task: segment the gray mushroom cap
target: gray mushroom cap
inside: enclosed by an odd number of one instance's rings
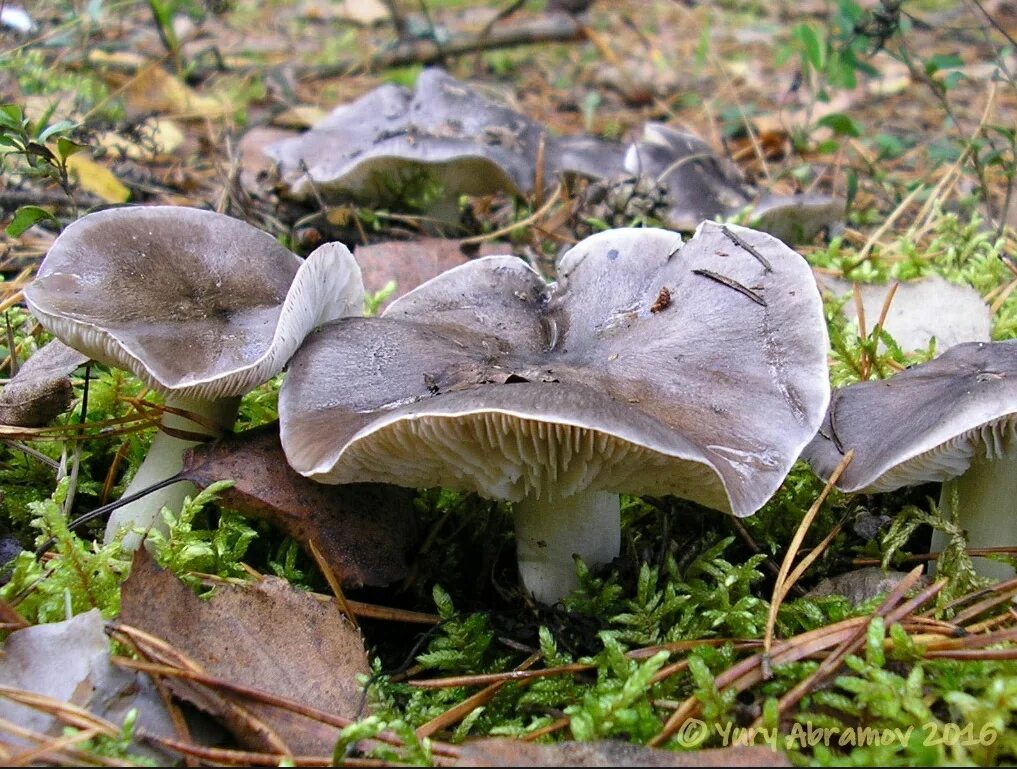
[[[676,130],[660,123],[646,123],[642,139],[630,145],[624,160],[625,169],[631,174],[652,176],[667,187],[671,204],[668,214],[668,226],[678,229],[691,231],[703,220],[743,208],[751,202],[752,194],[734,165],[716,155],[706,143],[694,135]]]
[[[741,516],[752,514],[770,497],[818,426],[829,397],[826,369],[827,342],[818,292],[805,261],[775,238],[743,228],[729,228],[705,221],[686,245],[675,233],[648,228],[606,231],[581,242],[561,259],[558,284],[549,285],[515,257],[486,257],[452,269],[394,302],[380,319],[347,319],[327,324],[311,335],[294,358],[280,396],[281,437],[288,460],[298,472],[324,482],[380,481],[412,486],[445,486],[510,500],[548,493],[568,496],[585,489],[678,495]]]
[[[306,198],[316,189],[324,194],[342,196],[370,203],[385,201],[396,195],[398,186],[429,169],[450,193],[479,195],[502,191],[523,195],[533,191],[536,156],[543,128],[511,109],[488,98],[436,67],[421,72],[413,91],[393,84],[383,85],[350,104],[340,106],[305,135],[269,146],[265,151],[278,162],[280,175],[294,197]]]
[[[990,341],[991,336],[992,312],[979,293],[971,286],[952,283],[938,275],[930,275],[919,279],[898,284],[882,326],[905,352],[927,348],[931,340],[935,337],[937,355],[962,342]],[[870,331],[879,318],[893,284],[858,284],[864,316]],[[838,294],[851,294],[855,284],[850,281],[825,275],[816,277],[821,289]],[[841,311],[850,320],[858,322],[857,307],[855,301],[848,301]]]
[[[886,380],[863,382],[834,391],[822,428],[802,455],[822,477],[828,477],[851,448],[856,454],[839,479],[837,487],[847,492],[882,492],[920,483],[945,481],[963,474],[976,456],[1000,456],[1013,444],[1017,410],[1017,339],[992,343],[965,343],[954,346],[934,360],[914,366]]]
[[[766,232],[788,243],[809,242],[821,231],[833,232],[842,227],[845,208],[843,200],[819,194],[781,195],[764,194],[756,200],[756,191],[746,183],[733,163],[716,155],[707,143],[695,135],[677,130],[661,123],[649,122],[644,126],[642,139],[629,146],[624,158],[625,169],[631,174],[652,176],[667,188],[670,204],[666,221],[668,226],[680,230],[692,230],[702,219],[735,216],[750,208],[749,221],[752,227]]]
[[[321,322],[362,310],[363,292],[359,269],[348,250],[340,244],[326,244],[304,261],[277,243],[271,236],[239,220],[199,209],[162,206],[112,209],[88,215],[69,226],[55,242],[39,268],[35,281],[24,290],[27,304],[40,323],[69,346],[98,361],[129,370],[149,386],[178,397],[208,399],[241,395],[280,371],[307,333]]]
[[[594,179],[612,179],[629,175],[625,166],[625,159],[628,149],[627,145],[618,142],[586,135],[548,137],[545,149],[545,178],[563,175],[573,175]]]

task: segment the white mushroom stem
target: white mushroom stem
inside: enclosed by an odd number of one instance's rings
[[[972,548],[1011,546],[1017,546],[1017,450],[1017,446],[1011,445],[1003,456],[988,459],[983,456],[976,457],[964,474],[943,484],[939,511],[948,518],[954,513],[953,502],[957,502],[957,520],[967,534],[967,545]],[[982,576],[1001,581],[1013,578],[1016,574],[1013,568],[1005,564],[976,556],[973,561],[977,573]],[[938,531],[933,534],[932,552],[941,552],[947,544],[947,537]]]
[[[592,568],[606,564],[618,556],[620,548],[620,501],[617,494],[598,491],[585,490],[568,497],[529,497],[514,504],[514,522],[517,544],[518,567],[522,583],[538,602],[552,605],[578,586],[573,554],[579,555],[587,566]]]
[[[127,526],[144,531],[154,528],[164,532],[166,528],[159,511],[165,506],[175,513],[180,511],[185,496],[194,494],[195,488],[192,483],[182,482],[167,486],[119,508],[111,514],[106,528],[105,541],[110,542],[120,528]],[[166,406],[191,413],[209,424],[205,425],[168,411],[164,412],[160,425],[171,430],[214,436],[231,428],[237,417],[240,398],[226,398],[215,400],[202,400],[167,397]],[[183,467],[183,452],[199,443],[176,437],[160,429],[155,435],[144,460],[122,495],[127,497],[178,474]],[[143,538],[139,532],[127,533],[123,543],[126,550],[136,550]]]

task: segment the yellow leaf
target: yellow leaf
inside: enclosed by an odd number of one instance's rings
[[[96,57],[92,59],[100,63],[103,76],[110,86],[123,91],[128,108],[135,113],[168,115],[180,118],[200,119],[221,117],[232,111],[227,100],[198,93],[156,63],[139,61],[132,57]]]
[[[323,119],[328,113],[318,107],[311,105],[297,105],[281,112],[273,117],[272,124],[278,126],[288,128],[309,128]]]
[[[186,118],[213,118],[220,117],[229,112],[227,105],[216,98],[198,94],[180,80],[159,67],[149,67],[140,72],[128,88],[127,94],[130,104],[141,111],[156,112]]]
[[[80,188],[95,195],[108,204],[127,202],[130,196],[130,191],[110,170],[87,157],[83,153],[70,156],[67,160],[67,166]]]
[[[162,159],[172,155],[183,144],[184,134],[178,125],[170,119],[152,117],[135,127],[135,134],[140,137],[140,142],[112,131],[106,132],[96,137],[97,144],[117,156],[122,156],[132,160],[145,161]]]

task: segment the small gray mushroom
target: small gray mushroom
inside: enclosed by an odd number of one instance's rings
[[[395,301],[380,318],[339,320],[312,333],[293,360],[280,395],[281,438],[288,461],[300,473],[325,483],[377,481],[415,487],[444,486],[513,502],[519,566],[523,584],[540,602],[554,603],[576,585],[573,553],[595,567],[618,555],[620,536],[618,492],[672,494],[739,516],[751,515],[772,495],[819,424],[829,397],[826,369],[827,342],[818,292],[806,262],[788,247],[764,233],[705,222],[686,245],[677,234],[655,229],[625,229],[603,232],[576,245],[559,262],[559,283],[548,285],[519,258],[492,255],[452,269]]]
[[[454,205],[461,194],[480,195],[502,192],[525,196],[533,191],[537,156],[543,128],[513,110],[480,94],[475,88],[458,81],[439,68],[430,68],[421,73],[413,91],[388,83],[347,105],[340,106],[305,135],[269,146],[266,152],[278,162],[280,175],[294,197],[301,199],[311,196],[314,189],[327,196],[353,200],[370,205],[404,203],[407,194],[412,197],[429,179],[443,186],[442,206]]]
[[[668,188],[670,199],[670,209],[668,213],[668,226],[680,230],[691,231],[703,220],[742,209],[752,201],[752,193],[733,164],[717,156],[706,143],[694,135],[677,130],[660,123],[645,124],[642,138],[628,147],[624,162],[627,171],[636,176],[649,175]]]
[[[803,455],[821,477],[829,477],[849,449],[856,454],[837,482],[837,487],[846,492],[877,493],[926,482],[943,482],[940,510],[947,515],[953,512],[956,497],[958,520],[967,532],[970,547],[1017,544],[1017,517],[1014,505],[1017,489],[1017,339],[992,343],[965,343],[954,346],[932,361],[912,367],[886,380],[862,382],[834,391],[822,428]],[[983,559],[974,559],[980,574],[1001,579],[1013,577],[1013,569]]]
[[[937,275],[931,275],[920,279],[898,284],[882,326],[904,351],[925,350],[931,341],[935,337],[937,355],[962,342],[990,341],[991,335],[991,311],[979,293],[969,286],[954,284]],[[893,284],[859,284],[863,313],[869,331],[877,321]],[[817,277],[821,289],[838,294],[846,294],[854,291],[851,281],[824,276]],[[858,313],[855,301],[848,301],[843,310],[846,317],[858,323]]]
[[[748,209],[750,226],[771,234],[787,243],[809,242],[822,231],[832,232],[843,225],[844,201],[822,195],[764,195],[756,201],[757,193],[744,180],[734,164],[716,155],[707,143],[695,136],[660,123],[645,124],[642,138],[629,146],[624,161],[626,171],[637,176],[649,175],[667,188],[670,202],[666,223],[676,230],[691,231],[702,219],[737,216]]]
[[[240,396],[278,373],[309,331],[326,320],[362,312],[363,288],[358,266],[342,244],[326,244],[302,261],[262,231],[230,217],[196,209],[159,206],[115,209],[90,214],[72,224],[57,238],[24,295],[30,310],[45,328],[66,344],[98,362],[128,370],[167,398],[167,405],[195,414],[205,425],[166,412],[162,425],[172,431],[211,433],[233,426]],[[147,456],[125,492],[126,496],[178,473],[183,451],[195,443],[159,431]],[[128,523],[144,528],[157,521],[162,505],[179,507],[188,486],[179,484],[118,509],[109,522],[107,540]],[[138,538],[131,536],[125,542],[136,546]]]

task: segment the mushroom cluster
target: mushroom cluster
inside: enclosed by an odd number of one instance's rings
[[[399,298],[378,318],[349,318],[327,323],[311,334],[292,360],[280,396],[281,439],[288,461],[299,473],[328,484],[373,481],[418,487],[443,486],[513,502],[520,576],[525,587],[541,602],[553,603],[576,585],[574,553],[593,566],[607,563],[619,554],[619,492],[673,494],[741,517],[754,513],[776,490],[819,424],[830,396],[826,370],[827,341],[819,294],[805,260],[777,239],[752,230],[704,222],[687,244],[673,231],[621,228],[596,235],[575,246],[559,261],[559,282],[549,285],[518,258],[491,256],[451,269]]]
[[[265,233],[239,220],[202,210],[168,206],[113,209],[87,215],[63,230],[41,264],[34,282],[25,289],[26,303],[39,322],[66,345],[99,362],[130,371],[147,385],[165,395],[167,409],[146,458],[124,493],[125,497],[175,475],[181,468],[183,451],[196,443],[177,436],[182,432],[210,435],[229,429],[236,417],[240,396],[277,374],[312,328],[327,320],[362,312],[363,289],[359,268],[348,250],[339,243],[326,244],[303,261]],[[145,529],[157,522],[162,505],[178,508],[189,488],[181,483],[121,508],[109,520],[107,540],[126,524]],[[131,534],[125,542],[135,547],[140,538]]]
[[[512,503],[521,583],[539,601],[552,604],[576,586],[575,555],[596,567],[617,558],[620,545],[619,493],[671,494],[739,517],[753,514],[774,494],[800,453],[826,478],[850,448],[856,455],[837,483],[845,491],[880,492],[924,481],[944,481],[943,508],[959,514],[974,546],[1017,539],[1012,507],[1017,477],[1017,342],[959,343],[934,360],[885,380],[829,391],[826,361],[828,343],[819,291],[806,261],[777,238],[748,228],[704,221],[687,243],[675,232],[649,228],[608,230],[583,240],[559,259],[557,282],[549,284],[519,258],[487,255],[448,270],[394,301],[379,318],[359,318],[364,292],[359,266],[344,245],[328,243],[302,261],[266,234],[238,220],[198,209],[137,206],[90,214],[67,228],[54,244],[24,296],[34,316],[61,341],[87,357],[128,370],[167,397],[165,420],[124,497],[178,473],[182,452],[203,434],[216,435],[232,426],[240,396],[289,366],[279,399],[280,436],[288,463],[300,474],[326,484],[385,483],[412,488],[442,486]],[[163,505],[178,506],[187,487],[179,486],[123,506],[109,522],[107,540],[122,527],[150,528]],[[1013,570],[982,563],[979,570],[1001,578]]]
[[[278,175],[289,195],[296,199],[323,198],[378,206],[405,205],[408,199],[437,219],[457,220],[460,195],[483,195],[501,192],[525,197],[551,186],[561,177],[581,177],[609,182],[646,178],[665,189],[670,199],[662,221],[670,228],[691,232],[705,218],[731,217],[753,207],[752,224],[790,243],[811,239],[820,231],[839,227],[844,215],[844,202],[821,195],[759,196],[746,184],[733,164],[719,157],[699,138],[655,122],[646,124],[641,139],[627,144],[586,135],[555,137],[544,126],[469,84],[455,79],[437,67],[423,70],[413,90],[388,83],[335,110],[304,134],[274,143],[263,150],[277,165]]]

